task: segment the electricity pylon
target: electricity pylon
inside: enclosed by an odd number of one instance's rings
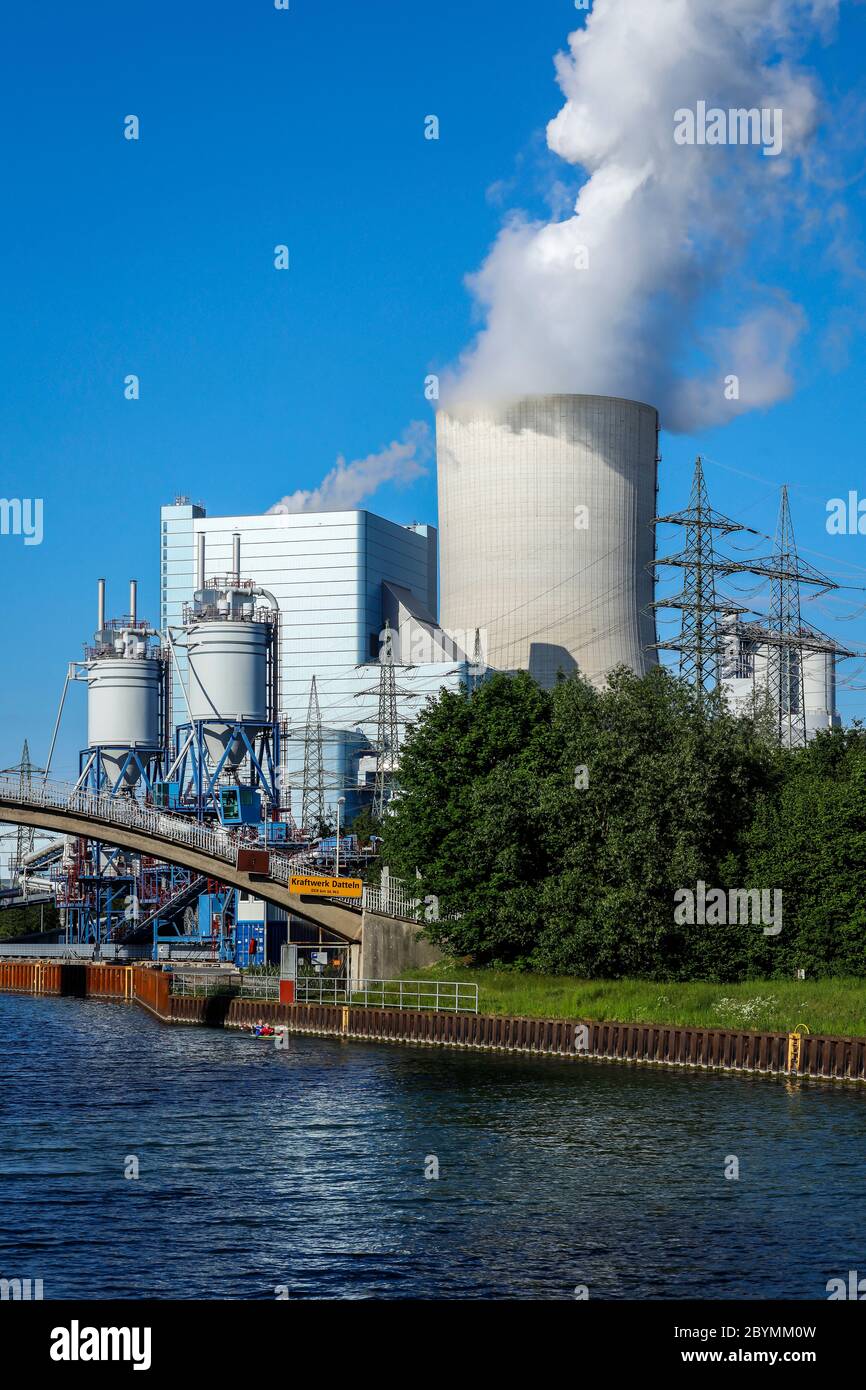
[[[722,630],[720,614],[742,614],[750,611],[718,594],[717,575],[746,574],[762,577],[771,583],[770,615],[758,616],[758,621],[737,622],[733,635],[764,655],[763,693],[771,716],[774,739],[783,746],[798,747],[806,744],[804,652],[832,653],[834,659],[850,656],[850,652],[802,619],[800,585],[812,585],[818,595],[841,587],[798,556],[794,538],[787,487],[783,487],[779,518],[772,555],[740,561],[715,553],[714,535],[752,530],[711,509],[703,476],[702,460],[698,456],[688,509],[655,520],[685,526],[685,546],[679,553],[656,561],[657,565],[676,565],[684,569],[683,589],[677,596],[655,602],[653,608],[680,608],[683,614],[681,635],[675,640],[655,644],[656,648],[680,651],[680,674],[703,695],[719,683],[719,658],[731,629]]]
[[[399,746],[397,692],[393,652],[393,635],[389,623],[386,619],[380,663],[379,697],[376,746],[376,773],[373,802],[373,815],[378,821],[383,818],[387,799],[386,790],[390,785],[396,765]],[[390,764],[386,771],[386,762]]]
[[[325,818],[323,739],[320,707],[318,698],[316,676],[312,676],[305,732],[301,824],[302,830],[312,836],[319,835]]]
[[[470,688],[472,695],[476,692],[481,678],[481,674],[485,667],[481,638],[481,630],[476,627],[474,637],[474,645],[471,665]]]
[[[378,698],[375,741],[376,771],[371,813],[374,819],[382,820],[389,797],[388,794],[396,772],[399,749],[399,727],[412,722],[399,714],[399,701],[421,698],[419,693],[401,688],[396,681],[397,664],[394,658],[393,632],[387,619],[381,636],[379,680],[376,686],[356,692],[355,698],[376,694]],[[373,723],[371,717],[360,720],[360,724]]]
[[[32,764],[29,748],[29,741],[25,738],[23,745],[21,760],[19,764],[0,770],[4,773],[18,773],[18,790],[24,800],[29,799],[32,791],[32,779],[34,773],[43,773],[43,769]],[[32,852],[35,842],[35,828],[28,826],[17,826],[16,845],[14,862],[10,862],[10,878],[19,880],[23,869],[25,856]]]
[[[704,479],[702,458],[697,456],[689,504],[686,510],[655,518],[656,524],[667,523],[685,527],[684,548],[679,552],[656,561],[656,565],[668,565],[683,568],[683,586],[680,593],[654,603],[652,608],[674,608],[682,611],[681,631],[677,639],[654,644],[656,649],[679,651],[679,674],[703,696],[719,684],[720,614],[743,610],[717,594],[716,574],[725,567],[716,561],[714,533],[725,535],[745,529],[736,522],[711,508]]]
[[[831,654],[834,660],[850,656],[851,652],[801,618],[801,585],[813,586],[816,597],[841,587],[810,564],[800,559],[794,536],[787,485],[783,488],[772,556],[740,564],[725,562],[725,572],[747,572],[769,578],[771,587],[770,613],[757,630],[759,642],[763,642],[766,654],[766,696],[772,720],[774,737],[780,745],[791,748],[805,746],[807,741],[804,676],[804,652]]]
[[[783,746],[794,747],[806,746],[806,735],[803,666],[803,647],[801,643],[801,605],[798,573],[798,559],[791,518],[787,487],[783,486],[773,554],[780,572],[772,582],[769,627],[777,640],[768,648],[768,684],[778,740]]]

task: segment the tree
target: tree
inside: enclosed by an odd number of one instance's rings
[[[623,975],[727,977],[746,962],[746,940],[734,931],[699,926],[678,927],[673,920],[674,895],[679,888],[694,888],[699,879],[716,886],[738,885],[742,833],[754,795],[766,783],[773,755],[748,721],[733,719],[715,701],[699,700],[693,688],[657,667],[642,679],[625,669],[613,673],[604,692],[593,691],[572,677],[553,691],[552,759],[543,791],[545,832],[552,871],[543,885],[544,925],[532,956],[537,968],[593,975]],[[587,787],[575,787],[575,769],[586,767]]]
[[[775,796],[761,800],[748,834],[749,872],[754,879],[781,886],[783,907],[782,961],[787,974],[801,967],[809,974],[866,974],[866,733],[857,725],[852,730],[821,733],[807,748],[786,755],[783,776]]]
[[[438,896],[443,915],[425,933],[449,952],[487,963],[586,976],[730,980],[759,975],[866,973],[866,734],[860,728],[823,734],[805,749],[780,749],[768,740],[761,720],[732,715],[721,698],[707,698],[659,667],[640,679],[626,668],[613,673],[601,692],[576,675],[543,692],[527,674],[493,676],[473,694],[446,692],[426,708],[404,744],[400,770],[401,794],[384,823],[384,860],[399,874]],[[709,888],[782,891],[782,931],[768,936],[761,923],[677,924],[674,897],[680,889],[696,890],[699,879]]]
[[[370,807],[364,807],[357,814],[348,828],[348,832],[356,836],[360,845],[368,845],[372,837],[380,833],[380,823],[373,817]]]
[[[525,672],[513,678],[495,674],[470,695],[466,690],[444,691],[423,710],[402,744],[399,775],[401,794],[383,822],[383,859],[395,874],[414,881],[418,869],[421,895],[436,894],[442,912],[461,911],[466,917],[448,927],[448,945],[458,954],[473,952],[485,958],[515,958],[531,940],[531,923],[514,910],[515,899],[525,897],[524,886],[537,878],[540,866],[532,862],[539,849],[531,800],[543,766],[542,747],[549,718],[550,698]],[[427,929],[432,939],[443,940],[443,932],[434,923]]]

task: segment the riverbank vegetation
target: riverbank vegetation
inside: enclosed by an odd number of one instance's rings
[[[866,1037],[866,992],[862,978],[841,978],[800,981],[764,979],[724,984],[701,982],[654,982],[634,979],[590,980],[440,963],[422,970],[408,972],[403,978],[458,980],[479,984],[479,1012],[489,1014],[714,1028],[787,1032],[804,1025],[811,1033]]]
[[[40,906],[16,907],[6,908],[0,911],[0,939],[8,940],[29,933],[41,931],[55,931],[60,925],[58,912],[53,903]]]
[[[601,692],[575,676],[544,692],[527,673],[491,676],[474,694],[444,691],[422,711],[400,751],[401,794],[383,823],[384,862],[399,875],[438,899],[441,920],[428,924],[427,935],[450,957],[485,966],[594,980],[712,981],[791,980],[802,970],[806,978],[866,976],[866,734],[860,727],[821,735],[805,750],[780,749],[757,720],[734,717],[714,699],[698,700],[692,689],[659,668],[641,679],[621,669]],[[700,884],[723,890],[781,892],[781,920],[738,923],[676,919],[677,895]]]

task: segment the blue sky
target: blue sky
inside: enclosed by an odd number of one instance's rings
[[[562,104],[552,61],[582,17],[570,2],[441,0],[431,7],[398,1],[294,0],[286,13],[264,0],[70,4],[49,1],[6,11],[0,89],[4,176],[0,436],[3,496],[44,498],[44,541],[39,547],[0,537],[0,577],[5,595],[6,658],[0,696],[0,761],[16,762],[24,733],[38,762],[44,758],[66,667],[92,632],[95,578],[105,573],[115,595],[136,575],[142,613],[157,616],[158,508],[180,491],[205,500],[210,513],[262,511],[287,492],[316,486],[338,457],[360,458],[399,438],[412,420],[433,420],[422,390],[425,375],[452,362],[478,328],[463,277],[481,264],[510,206],[548,217],[545,194],[563,171],[544,146],[544,127]],[[808,322],[795,359],[796,390],[788,401],[697,437],[663,436],[660,507],[685,504],[694,453],[705,452],[713,503],[761,530],[773,531],[779,483],[791,483],[794,520],[805,559],[866,586],[865,538],[826,535],[825,500],[866,486],[863,447],[863,304],[858,262],[863,216],[860,66],[866,43],[866,7],[844,4],[839,37],[807,55],[828,100],[827,136],[845,176],[833,199],[847,208],[848,274],[834,255],[820,204],[802,210],[810,236],[792,231],[761,250],[761,274],[802,304]],[[366,504],[398,521],[436,520],[433,467],[408,489],[386,486]],[[866,620],[836,621],[866,604],[863,590],[809,615],[819,625],[866,647]],[[84,730],[84,691],[75,689],[57,770],[66,774]],[[862,690],[841,694],[845,714],[866,711]],[[291,271],[273,271],[273,247],[290,245]],[[124,376],[140,375],[141,400],[124,400]],[[128,113],[141,117],[140,141],[122,138]],[[424,116],[440,117],[440,141],[423,139]]]

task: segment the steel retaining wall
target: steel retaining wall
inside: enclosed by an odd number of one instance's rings
[[[0,991],[94,997],[129,999],[134,997],[134,971],[129,965],[95,965],[84,962],[63,962],[52,960],[23,960],[0,960]]]
[[[144,967],[133,967],[131,972],[133,981],[133,996],[136,1001],[153,1013],[161,1020],[167,1020],[169,1016],[170,990],[170,976],[164,972]]]
[[[606,1023],[319,1004],[283,1004],[228,995],[171,996],[169,974],[143,966],[75,964],[52,961],[0,960],[0,991],[132,999],[166,1023],[242,1028],[259,1019],[286,1026],[290,1032],[360,1040],[452,1047],[565,1058],[591,1059],[769,1074],[808,1076],[824,1079],[866,1082],[866,1038],[766,1033],[659,1025]]]
[[[305,1033],[351,1039],[452,1047],[567,1058],[592,1059],[782,1075],[805,1075],[826,1079],[866,1081],[866,1038],[843,1038],[818,1035],[800,1037],[799,1065],[788,1066],[790,1039],[788,1034],[561,1020],[324,1005],[293,1005],[226,997],[222,1000],[171,996],[169,1002],[170,1021],[188,1023],[218,1022],[229,1028],[244,1027],[257,1020],[286,1025],[291,1033]]]

